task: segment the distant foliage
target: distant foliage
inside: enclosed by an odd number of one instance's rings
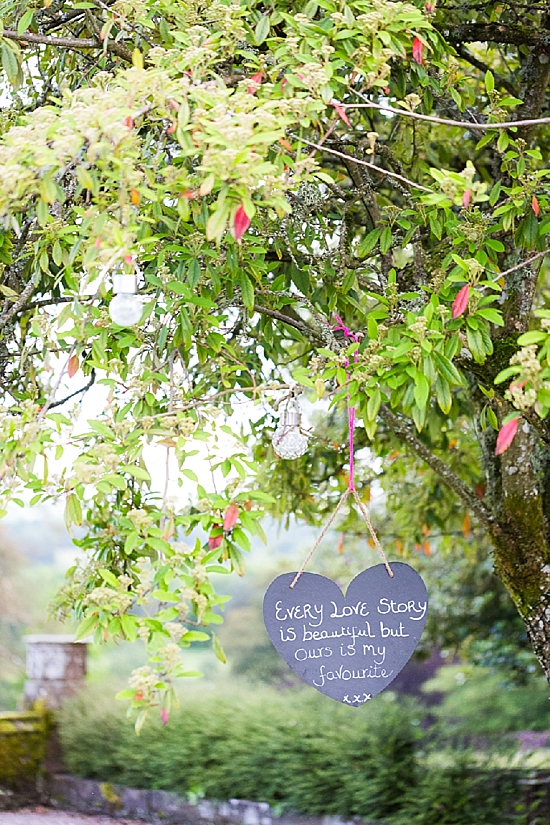
[[[305,692],[244,687],[190,694],[182,703],[182,711],[174,713],[168,726],[155,722],[144,728],[137,748],[135,734],[121,712],[96,694],[85,693],[67,704],[61,714],[61,736],[68,770],[85,778],[116,782],[132,787],[161,789],[213,799],[239,798],[267,802],[278,809],[320,815],[356,816],[395,825],[506,825],[516,821],[514,811],[521,798],[516,779],[504,771],[482,771],[465,751],[445,756],[446,767],[439,767],[440,759],[426,758],[425,744],[434,736],[421,733],[421,712],[411,703],[389,693],[357,711]]]
[[[316,696],[288,691],[277,692],[259,688],[251,692],[208,693],[182,701],[182,711],[174,713],[167,728],[157,723],[148,725],[142,732],[137,748],[133,728],[125,721],[122,711],[108,709],[106,704],[86,694],[66,706],[61,717],[61,733],[68,770],[81,776],[144,788],[158,788],[182,793],[197,792],[216,799],[244,798],[308,813],[384,818],[398,810],[404,797],[416,781],[417,766],[415,752],[419,718],[411,705],[393,702],[391,694],[357,713]]]

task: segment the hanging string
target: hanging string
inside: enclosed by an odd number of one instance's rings
[[[354,476],[354,439],[356,407],[348,405],[348,430],[349,452],[349,478],[348,487],[344,492],[330,517],[304,561],[289,587],[293,589],[319,545],[329,530],[336,516],[349,495],[352,494],[366,523],[375,546],[382,558],[384,564],[390,577],[395,577],[386,556],[381,546],[367,511],[356,490]],[[345,336],[358,344],[359,338],[346,327],[339,315],[334,315],[337,325],[333,328],[337,331],[343,331]],[[354,354],[354,361],[358,359],[357,349]],[[346,366],[349,366],[349,359],[346,359]],[[348,393],[348,401],[350,397]]]

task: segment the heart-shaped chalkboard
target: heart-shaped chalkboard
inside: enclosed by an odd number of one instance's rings
[[[364,570],[350,583],[345,596],[334,582],[318,574],[302,573],[293,589],[289,587],[295,577],[294,573],[283,574],[272,582],[265,595],[263,608],[265,624],[274,647],[290,667],[311,686],[334,699],[353,706],[360,706],[386,688],[404,667],[418,644],[426,622],[428,605],[426,588],[419,574],[406,563],[391,563],[392,578],[383,564]]]

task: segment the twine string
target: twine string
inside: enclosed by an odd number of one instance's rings
[[[350,489],[349,488],[344,491],[335,509],[317,539],[314,545],[306,557],[290,586],[291,590],[296,584],[312,557],[317,548],[325,536],[344,502],[345,502],[350,493]]]
[[[349,450],[349,480],[348,487],[344,492],[312,548],[309,552],[289,587],[293,589],[316,550],[327,533],[342,506],[350,494],[352,494],[366,523],[376,548],[380,555],[390,577],[394,578],[394,574],[379,541],[367,511],[356,490],[354,478],[354,438],[356,407],[348,405],[348,428]],[[340,316],[334,315],[337,324],[333,329],[343,331],[346,338],[351,338],[354,342],[358,342],[358,336],[347,328]],[[354,354],[354,360],[357,361],[358,355],[357,350]],[[349,366],[349,359],[346,359],[346,366]],[[350,396],[348,392],[348,401]]]

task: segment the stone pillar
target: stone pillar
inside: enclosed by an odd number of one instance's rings
[[[73,635],[30,635],[23,637],[27,648],[27,679],[25,683],[23,703],[25,707],[32,707],[35,701],[42,700],[49,709],[58,710],[65,700],[79,690],[84,685],[87,661],[87,641],[75,642]]]

